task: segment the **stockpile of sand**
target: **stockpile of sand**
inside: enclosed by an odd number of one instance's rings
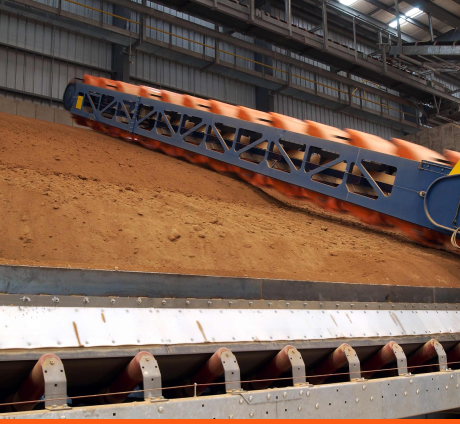
[[[329,214],[309,206],[288,205],[236,179],[89,130],[69,127],[4,114],[0,114],[0,263],[118,269],[165,272],[370,283],[451,286],[460,286],[460,261],[458,255],[419,246],[396,234],[372,229],[343,216]]]

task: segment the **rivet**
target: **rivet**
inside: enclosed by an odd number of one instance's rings
[[[365,390],[366,389],[366,385],[363,385],[362,388],[362,390]]]
[[[300,390],[299,395],[302,396],[304,392],[302,391],[304,390]]]
[[[254,413],[252,412],[250,412],[249,417],[252,418],[254,417]]]
[[[359,403],[359,398],[356,398],[355,402],[356,400],[356,403]]]
[[[271,394],[267,394],[267,396],[266,396],[269,401],[271,398]]]
[[[51,361],[50,359],[50,364],[53,365],[55,364],[53,363],[55,363],[53,359]]]
[[[166,300],[162,300],[161,304],[162,302],[162,305],[164,305],[166,304]]]
[[[300,405],[298,408],[299,413],[301,410],[302,412],[302,408]]]
[[[289,301],[288,303],[287,301],[286,306],[289,307],[290,305]]]
[[[404,394],[404,396],[407,396],[407,391],[405,391]]]
[[[248,397],[249,402],[252,402],[253,400],[253,396],[249,396],[249,399]]]
[[[141,298],[137,298],[137,302],[136,300],[137,304],[141,304],[142,303],[142,299]]]
[[[234,303],[231,301],[228,302],[230,306],[231,305]]]
[[[159,407],[158,410],[158,411],[160,414],[164,412],[164,408],[163,407]]]
[[[306,395],[307,395],[308,398],[310,396],[310,392],[308,390]]]
[[[249,305],[252,306],[253,304],[253,302],[251,301],[249,301]]]
[[[450,378],[453,379],[453,374],[452,375],[451,373]]]
[[[233,414],[230,414],[229,417],[229,419],[233,419],[234,418]]]
[[[445,388],[447,391],[449,387],[447,384]]]
[[[243,399],[240,399],[239,404],[242,405],[243,403]]]
[[[187,299],[185,303],[187,304],[185,305],[187,305],[191,304],[190,303],[189,299],[188,301]]]
[[[458,389],[459,388],[459,384],[456,384],[456,388]]]
[[[287,392],[283,392],[283,398],[286,398],[287,396]]]
[[[413,384],[413,380],[411,378],[410,382],[411,386]]]
[[[208,305],[212,305],[212,301],[208,301],[207,303]]]
[[[374,399],[374,397],[372,395],[370,398],[370,401],[373,401]]]
[[[89,303],[89,298],[87,297],[86,296],[83,300],[84,303]]]
[[[112,304],[115,304],[116,300],[112,298],[110,301]]]
[[[57,297],[53,297],[52,300],[53,302],[58,303],[59,302],[59,298]]]
[[[319,409],[319,405],[318,402],[315,406],[316,409]]]
[[[420,390],[416,390],[416,391],[417,396],[420,392]]]
[[[60,419],[65,419],[66,417],[65,416],[61,416]]]
[[[268,302],[268,306],[271,306],[272,304],[272,302]]]
[[[308,304],[306,303],[303,304],[306,308]]]

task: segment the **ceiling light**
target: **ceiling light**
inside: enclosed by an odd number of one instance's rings
[[[389,23],[388,25],[393,28],[396,28],[397,26],[397,21],[395,18],[395,20]],[[402,26],[408,22],[404,19],[406,18],[400,18],[399,20],[400,26]]]
[[[339,0],[340,3],[347,6],[350,6],[358,1],[359,0]]]
[[[412,9],[408,11],[405,15],[411,18],[415,18],[415,17],[419,16],[424,13],[423,11],[417,8],[412,8]]]

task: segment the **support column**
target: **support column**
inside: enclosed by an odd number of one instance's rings
[[[112,79],[130,83],[130,61],[129,54],[127,54],[124,46],[117,44],[112,44]],[[118,5],[113,5],[113,14],[130,20],[130,10]],[[114,17],[113,20],[113,25],[119,28],[130,30],[130,22],[126,21],[126,20]]]
[[[274,97],[271,93],[267,88],[260,87],[256,87],[256,102],[255,109],[265,112],[274,111]],[[261,63],[265,64],[269,66],[273,66],[272,58],[265,57],[258,53],[254,53],[254,60]],[[259,64],[255,64],[254,70],[260,72],[266,75],[273,76],[273,69]],[[256,7],[266,12],[270,12],[270,1],[269,0],[258,6],[256,1]],[[270,44],[258,39],[254,40],[254,44],[266,48],[271,48]]]
[[[432,18],[431,13],[428,13],[428,20],[429,26],[430,40],[433,41],[434,41],[433,29],[432,22]]]

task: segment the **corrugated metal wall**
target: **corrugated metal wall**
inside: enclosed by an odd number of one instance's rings
[[[403,132],[375,123],[370,122],[347,114],[334,112],[329,109],[319,106],[297,99],[291,97],[278,94],[275,98],[275,112],[285,114],[302,120],[306,119],[341,128],[347,128],[354,129],[376,135],[386,139],[403,137]]]
[[[150,81],[157,85],[188,92],[199,96],[203,96],[255,108],[255,90],[254,86],[195,68],[144,53],[138,52],[134,59],[131,68],[131,76],[145,81]]]
[[[8,96],[32,100],[28,95],[35,95],[34,101],[48,103],[50,99],[60,99],[69,80],[87,73],[99,76],[110,77],[111,60],[111,43],[85,36],[13,15],[0,13],[0,95],[8,95],[1,87],[10,89]],[[133,58],[131,72],[132,82],[160,86],[255,108],[255,86],[187,66],[149,54],[138,52]],[[314,120],[341,128],[350,127],[386,137],[401,136],[399,132],[386,127],[307,103],[287,96],[276,95],[275,107],[277,112],[304,119]],[[214,49],[202,47],[199,42],[214,47],[214,40],[208,37],[153,18],[149,18],[146,25],[179,35],[171,40],[173,44],[202,53],[206,48],[206,54],[212,57],[215,53]],[[316,78],[318,90],[333,96],[340,96],[345,99],[348,95],[340,85],[318,74]],[[150,7],[209,28],[221,30],[213,24],[148,1]],[[100,13],[63,1],[63,9],[91,19],[100,20]],[[292,73],[301,76],[293,82],[313,89],[315,75],[296,68]],[[221,44],[219,48],[254,61],[254,53],[226,44]],[[255,63],[220,52],[221,59],[229,61],[237,60],[237,65],[253,68]],[[379,100],[367,93],[363,106],[380,111]],[[169,42],[170,36],[154,29],[147,29],[147,36]],[[329,69],[325,65],[304,57],[294,56],[321,69]],[[97,8],[101,7],[101,0],[80,0],[82,4]],[[234,37],[250,42],[255,41],[250,37],[235,33]],[[57,0],[35,0],[53,6],[57,6]],[[286,71],[286,64],[274,62],[274,66]],[[113,14],[113,6],[105,3],[103,8]],[[109,24],[113,23],[113,17],[105,15],[103,20]],[[286,73],[275,71],[277,77],[286,78]],[[137,32],[138,26],[130,23],[130,30]],[[131,19],[138,21],[139,16],[132,11]],[[183,38],[191,39],[198,42],[194,43]],[[307,26],[306,21],[298,24]]]

